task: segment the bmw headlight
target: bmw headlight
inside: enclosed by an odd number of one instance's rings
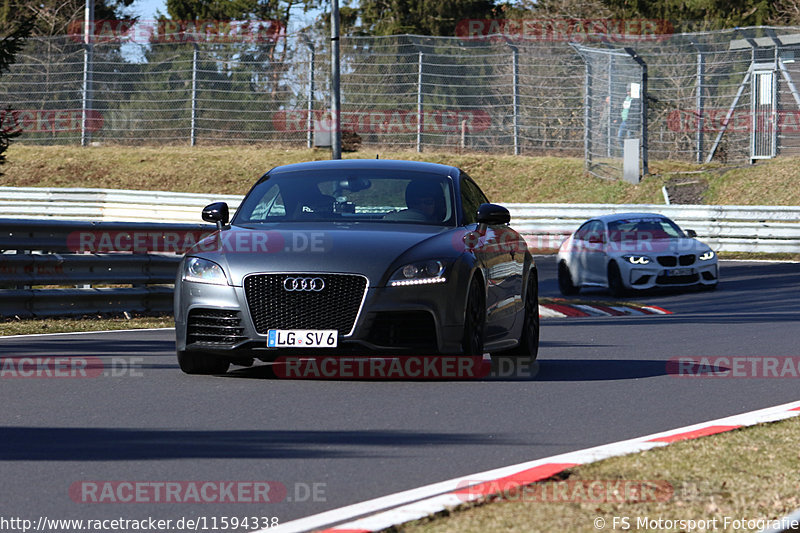
[[[700,261],[707,261],[712,259],[715,257],[715,253],[713,250],[709,250],[699,256]]]
[[[440,283],[447,281],[444,276],[445,266],[443,262],[438,260],[430,260],[421,262],[411,263],[397,269],[390,279],[389,286],[396,286],[421,285],[427,284]]]
[[[627,255],[623,257],[630,263],[637,265],[644,265],[649,264],[652,260],[647,256],[643,256]]]
[[[221,267],[217,264],[211,261],[195,257],[191,257],[186,259],[183,270],[182,279],[188,281],[219,285],[227,285],[228,283],[225,275]]]

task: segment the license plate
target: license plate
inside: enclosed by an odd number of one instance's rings
[[[277,330],[273,329],[268,331],[267,347],[274,348],[290,347],[297,348],[333,348],[337,347],[338,335],[338,330]]]
[[[665,271],[666,275],[672,277],[683,276],[687,276],[692,274],[693,272],[691,268],[685,268],[681,269],[680,268],[676,269],[670,269]]]

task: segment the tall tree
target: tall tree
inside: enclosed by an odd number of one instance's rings
[[[34,18],[22,18],[11,24],[4,24],[3,26],[6,30],[0,42],[0,77],[3,72],[7,72],[9,68],[13,63],[17,53],[21,49],[23,42],[30,34],[32,30],[34,22]],[[5,153],[10,143],[11,139],[19,135],[18,131],[9,131],[4,128],[0,128],[0,165],[4,164],[6,160]],[[10,113],[12,109],[6,108],[5,113]]]
[[[637,17],[669,21],[676,31],[702,29],[721,29],[739,27],[764,25],[774,19],[777,11],[776,2],[769,0],[663,0],[656,2],[645,0],[603,0],[616,17],[628,19]]]
[[[0,0],[0,28],[19,20],[36,18],[30,36],[57,36],[71,34],[84,18],[86,0],[40,0],[33,2],[26,0]],[[122,15],[122,9],[132,4],[134,0],[95,0],[95,20],[118,20]]]
[[[493,0],[361,0],[360,11],[363,33],[374,35],[415,34],[437,36],[454,36],[459,22],[464,19],[485,19],[494,17],[495,4]]]

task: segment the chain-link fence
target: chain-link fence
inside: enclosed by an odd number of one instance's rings
[[[494,36],[482,39],[406,36],[342,38],[342,130],[354,132],[363,147],[397,146],[420,150],[459,149],[535,155],[558,154],[586,157],[589,171],[607,178],[619,174],[622,141],[639,137],[650,160],[719,161],[737,162],[800,152],[800,96],[794,82],[799,74],[800,28],[761,28],[649,37],[627,41],[570,43],[565,40]],[[2,115],[2,128],[24,130],[21,142],[48,144],[100,142],[129,143],[277,143],[307,145],[315,138],[322,143],[331,125],[329,113],[330,77],[328,38],[297,35],[278,35],[256,42],[226,42],[197,39],[154,40],[146,42],[124,39],[95,43],[90,50],[73,37],[30,40],[10,72],[0,77],[0,102],[16,110]],[[642,64],[647,67],[647,86],[642,83]]]
[[[622,50],[587,47],[576,45],[576,49],[585,62],[584,111],[586,170],[597,177],[617,177],[623,174],[623,156],[626,139],[644,139],[645,126],[642,118],[646,112],[646,74],[645,67],[636,62],[629,52]],[[647,144],[641,141],[634,157],[636,161],[647,160]]]

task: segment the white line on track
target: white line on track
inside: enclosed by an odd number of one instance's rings
[[[258,533],[281,533],[300,532],[329,527],[326,531],[331,533],[349,531],[375,531],[424,517],[439,511],[481,498],[482,494],[470,494],[467,488],[485,482],[491,482],[537,469],[542,472],[540,479],[552,476],[559,471],[577,465],[590,463],[611,457],[629,454],[667,445],[678,440],[692,439],[767,422],[772,422],[800,415],[800,401],[780,405],[640,437],[567,453],[448,480],[354,504],[291,521]],[[524,484],[536,481],[534,473]]]

